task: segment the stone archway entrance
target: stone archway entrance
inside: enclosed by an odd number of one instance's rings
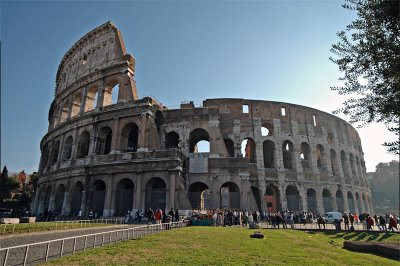
[[[226,182],[221,186],[220,191],[220,203],[221,209],[240,209],[240,192],[239,188],[235,183],[231,182]]]
[[[276,212],[280,209],[279,202],[279,191],[275,186],[269,185],[266,189],[264,199],[265,204],[266,202],[267,211],[270,212]]]
[[[155,211],[156,209],[160,209],[164,211],[166,208],[166,183],[160,178],[156,177],[149,180],[146,185],[145,206],[145,207],[147,211],[150,207],[151,208]]]
[[[193,209],[210,209],[211,207],[211,198],[209,192],[209,187],[205,184],[201,182],[196,182],[190,185],[188,194],[189,200]]]
[[[134,190],[134,185],[133,181],[127,178],[124,178],[118,182],[116,189],[115,213],[115,216],[124,216],[126,215],[128,211],[132,211],[133,206]]]

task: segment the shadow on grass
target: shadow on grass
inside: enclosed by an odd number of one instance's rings
[[[350,241],[363,241],[368,242],[370,241],[381,242],[388,238],[389,238],[395,234],[393,233],[388,233],[390,232],[385,233],[373,232],[348,232],[350,231],[345,232],[333,231],[309,231],[308,234],[316,234],[320,233],[325,235],[326,236],[331,238],[342,239]]]

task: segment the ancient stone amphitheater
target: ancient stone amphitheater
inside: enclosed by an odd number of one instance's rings
[[[120,216],[133,209],[156,209],[229,208],[253,210],[308,210],[323,213],[327,211],[350,211],[354,212],[371,211],[371,194],[367,185],[365,165],[360,139],[355,129],[345,121],[332,115],[312,108],[288,103],[245,99],[206,99],[200,107],[195,107],[193,102],[182,103],[179,109],[169,109],[153,97],[138,98],[135,82],[135,58],[127,53],[120,31],[111,23],[107,22],[88,33],[75,43],[62,58],[56,77],[55,97],[50,107],[48,132],[43,138],[40,145],[42,154],[39,169],[39,183],[32,210],[36,215],[48,209],[58,215],[76,216],[80,210],[84,215],[91,211],[98,216]],[[200,152],[198,143],[208,152]]]

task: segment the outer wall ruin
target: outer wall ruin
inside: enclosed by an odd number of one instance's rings
[[[76,216],[80,210],[85,215],[91,210],[99,216],[121,216],[131,209],[155,209],[230,208],[252,210],[308,210],[323,213],[327,211],[363,212],[372,210],[371,193],[367,185],[365,164],[360,139],[356,130],[342,119],[312,108],[287,103],[244,99],[206,99],[201,107],[195,107],[192,102],[181,104],[181,109],[169,109],[150,96],[138,99],[135,82],[135,59],[127,53],[120,33],[113,24],[107,22],[83,36],[64,56],[57,71],[55,97],[49,111],[49,128],[40,145],[42,154],[39,169],[40,178],[32,209],[33,213],[39,214],[45,210],[50,210],[57,215]],[[198,145],[200,141],[209,146],[209,152],[198,152]]]

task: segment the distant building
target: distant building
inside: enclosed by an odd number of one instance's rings
[[[75,43],[64,56],[57,71],[55,97],[49,109],[49,128],[40,145],[42,154],[40,163],[38,188],[33,207],[34,214],[49,210],[60,215],[76,215],[80,211],[87,213],[91,210],[99,216],[120,216],[132,209],[157,209],[228,208],[254,210],[258,209],[274,211],[282,209],[315,211],[321,213],[328,211],[345,211],[358,212],[371,210],[371,194],[367,185],[364,159],[359,135],[353,127],[341,119],[313,108],[281,102],[241,99],[206,99],[201,107],[195,107],[193,102],[182,103],[180,109],[169,109],[153,97],[138,98],[135,80],[135,59],[126,52],[121,34],[113,24],[107,22],[88,33]],[[202,141],[208,148],[208,152],[199,152],[198,144]]]

